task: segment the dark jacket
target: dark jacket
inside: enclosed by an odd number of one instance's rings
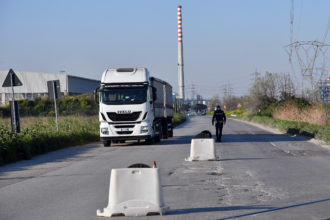
[[[217,124],[218,123],[221,123],[226,122],[226,116],[224,112],[220,109],[221,110],[218,110],[214,111],[214,113],[212,119],[212,124],[213,124],[215,120]]]

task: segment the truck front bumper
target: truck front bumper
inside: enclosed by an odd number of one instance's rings
[[[115,140],[113,141],[128,140],[143,140],[150,139],[151,137],[151,135],[144,135],[140,136],[118,136],[104,137],[100,137],[100,140],[103,141],[110,141],[108,140],[112,141]]]

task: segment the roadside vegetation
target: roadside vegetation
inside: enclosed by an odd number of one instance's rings
[[[7,121],[8,120],[1,120],[0,127],[0,164],[4,164],[24,159],[29,159],[34,156],[70,146],[80,145],[99,140],[99,127],[98,118],[95,116],[68,116],[59,118],[59,132],[56,131],[56,125],[54,117],[30,117],[27,119],[23,118],[22,123],[22,130],[19,134],[12,133]]]
[[[229,96],[225,97],[221,101],[218,96],[213,98],[210,103],[214,106],[209,106],[212,110],[216,104],[226,105],[227,109],[226,113],[227,117],[231,117],[261,124],[267,126],[279,129],[280,131],[292,134],[302,135],[318,139],[330,143],[330,103],[326,104],[321,102],[314,93],[314,97],[298,96],[294,93],[295,89],[289,75],[285,74],[272,74],[267,72],[263,75],[256,73],[253,84],[249,91],[249,95],[241,97]]]
[[[59,132],[57,132],[53,102],[47,98],[37,99],[35,101],[23,100],[19,100],[19,105],[21,132],[17,134],[11,132],[10,121],[10,110],[8,105],[0,108],[0,165],[31,158],[34,156],[42,154],[67,147],[85,144],[99,140],[99,132],[98,105],[93,102],[93,96],[88,94],[77,96],[63,97],[57,100],[59,116]],[[186,120],[184,113],[175,113],[173,120],[174,127],[182,123]]]
[[[225,113],[230,117],[253,122],[277,129],[285,133],[293,134],[297,135],[301,135],[322,140],[330,144],[330,125],[318,125],[305,122],[301,121],[297,121],[283,120],[275,118],[268,116],[264,116],[256,115],[245,113],[241,110],[242,111],[238,111],[234,110],[236,111],[232,111]]]
[[[174,127],[175,127],[181,124],[186,121],[186,115],[183,113],[174,113],[173,117],[173,121],[172,122]]]
[[[98,114],[98,104],[94,102],[92,94],[83,94],[85,95],[73,96],[65,96],[57,100],[58,113],[62,116],[73,115],[94,115]],[[18,100],[20,115],[21,117],[28,116],[55,116],[54,105],[53,101],[46,97],[44,98],[37,98],[34,100]],[[10,117],[10,108],[9,104],[8,104],[0,108],[0,116],[5,117]]]

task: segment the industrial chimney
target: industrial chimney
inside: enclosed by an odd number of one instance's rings
[[[181,9],[182,7],[180,4],[177,8],[178,32],[178,73],[179,91],[179,98],[182,99],[183,102],[185,98],[184,87],[184,80],[183,61],[183,49],[182,30],[182,13]]]

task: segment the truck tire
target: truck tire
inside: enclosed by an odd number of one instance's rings
[[[104,148],[105,147],[110,147],[111,145],[111,141],[109,140],[105,141],[103,141]]]
[[[145,144],[150,145],[152,145],[154,141],[154,139],[153,138],[149,138],[145,140]]]
[[[162,134],[162,127],[160,122],[155,122],[154,124],[154,128],[155,134],[157,130],[158,134],[154,136],[154,140],[156,143],[160,142]]]
[[[168,129],[168,125],[167,121],[164,121],[162,124],[162,133],[163,139],[168,139],[168,135],[169,137],[168,132],[169,134]]]
[[[173,128],[171,128],[171,130],[169,132],[168,137],[173,137]]]
[[[170,137],[173,137],[173,125],[171,121],[170,120],[168,124],[170,125],[168,126],[169,128],[168,136]]]

